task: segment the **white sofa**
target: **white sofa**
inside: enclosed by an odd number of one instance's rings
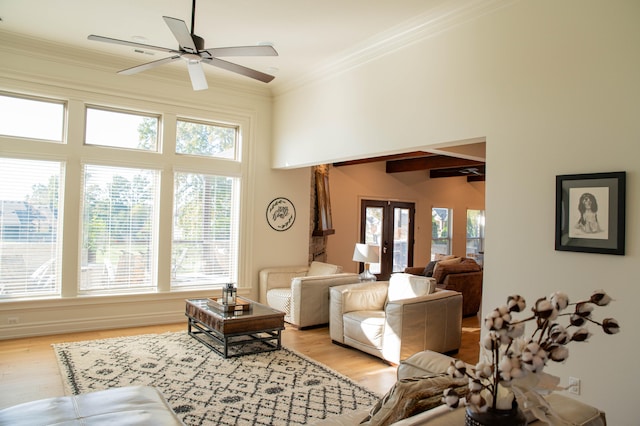
[[[381,358],[393,364],[398,364],[402,360],[419,351],[430,350],[438,352],[457,352],[461,344],[462,324],[462,294],[455,291],[437,289],[435,279],[406,274],[393,274],[389,281],[371,282],[331,287],[330,293],[330,336],[334,343],[352,347]]]
[[[329,288],[332,286],[359,282],[359,274],[351,273],[343,273],[341,266],[314,261],[310,265],[274,267],[262,269],[259,274],[259,302],[285,312],[284,320],[297,328],[303,328],[327,324],[329,320]]]

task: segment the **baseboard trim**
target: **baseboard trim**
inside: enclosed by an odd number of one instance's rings
[[[9,325],[0,326],[0,340],[33,337],[60,334],[74,332],[96,331],[101,330],[165,324],[174,324],[184,321],[186,330],[186,319],[183,311],[163,313],[113,316],[64,320],[62,321],[33,323]]]

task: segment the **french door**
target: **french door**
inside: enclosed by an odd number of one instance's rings
[[[380,263],[370,265],[370,271],[377,276],[378,280],[388,280],[391,274],[395,272],[403,272],[406,267],[413,264],[414,229],[415,203],[378,200],[362,200],[361,204],[360,225],[361,234],[359,240],[365,243],[379,246]],[[364,265],[360,265],[361,271]]]

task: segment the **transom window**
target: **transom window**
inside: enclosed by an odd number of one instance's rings
[[[180,154],[186,154],[210,157],[238,160],[237,145],[237,128],[229,126],[217,125],[200,122],[181,120],[177,120],[176,152]]]
[[[108,147],[133,149],[151,151],[158,151],[158,135],[159,117],[121,110],[113,110],[95,107],[86,107],[86,121],[85,144],[90,145],[98,145]]]
[[[0,115],[2,118],[0,121],[0,135],[34,139],[56,142],[62,142],[64,133],[65,104],[61,101],[54,101],[41,99],[10,96],[0,94]],[[37,125],[34,125],[34,120],[37,120]]]

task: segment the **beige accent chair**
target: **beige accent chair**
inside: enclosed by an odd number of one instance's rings
[[[345,346],[350,346],[383,359],[392,364],[398,364],[403,360],[417,352],[428,350],[444,353],[456,353],[460,347],[462,330],[462,294],[455,291],[437,289],[435,279],[401,273],[392,275],[389,281],[346,285],[331,287],[330,294],[330,335],[333,342]]]
[[[359,282],[359,274],[351,273],[343,273],[341,266],[314,261],[308,266],[271,267],[261,270],[259,274],[259,302],[281,311],[285,312],[284,320],[297,328],[303,328],[327,324],[329,320],[329,288],[333,286]]]

